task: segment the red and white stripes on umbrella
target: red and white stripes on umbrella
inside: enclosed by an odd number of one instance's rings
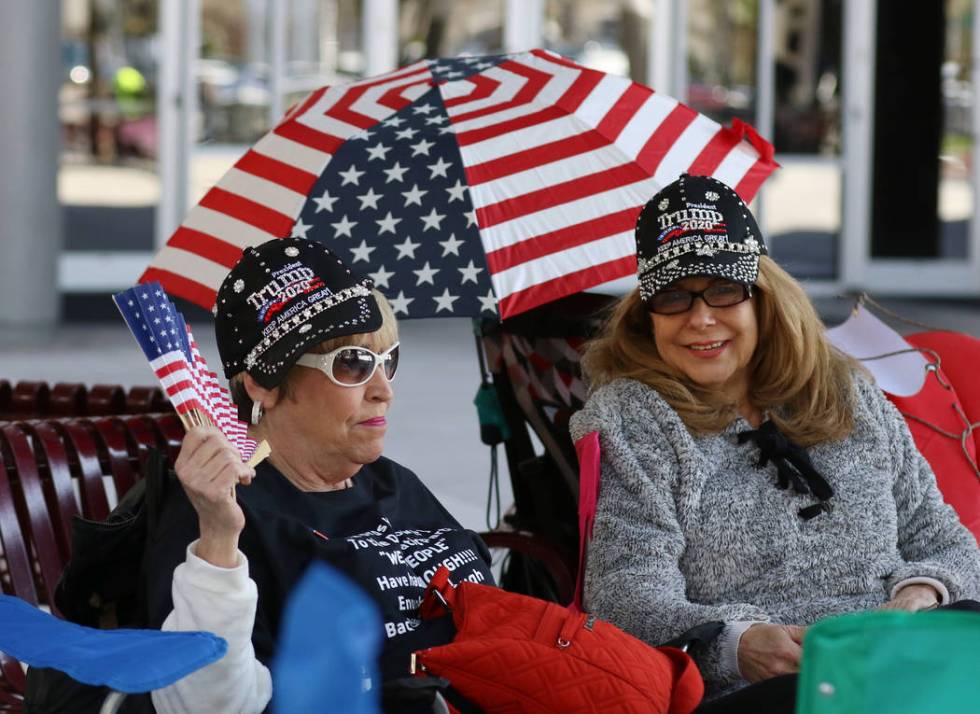
[[[743,142],[739,129],[727,129],[673,99],[627,79],[590,70],[546,52],[536,51],[508,60],[480,74],[483,83],[467,95],[456,89],[446,103],[461,152],[501,315],[507,316],[608,281],[636,273],[634,231],[637,213],[650,196],[685,171],[716,176],[749,200],[774,167],[770,147],[753,135],[756,146]]]
[[[397,111],[430,88],[431,75],[424,60],[380,79],[367,79],[353,84],[319,89],[286,115],[280,124],[251,147],[188,214],[185,220],[152,261],[139,282],[159,281],[171,292],[210,310],[221,281],[240,257],[244,248],[289,235],[313,185],[344,141]]]

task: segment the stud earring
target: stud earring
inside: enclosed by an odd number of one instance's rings
[[[264,411],[260,403],[256,401],[257,402],[253,402],[251,413],[251,425],[258,425],[260,421],[264,415]]]

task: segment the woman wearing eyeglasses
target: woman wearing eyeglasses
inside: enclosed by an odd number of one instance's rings
[[[321,558],[348,574],[377,603],[385,621],[380,675],[384,681],[408,676],[411,651],[451,641],[453,633],[447,619],[420,622],[417,609],[426,583],[441,563],[448,565],[454,581],[492,582],[486,548],[476,534],[462,528],[411,471],[381,456],[399,351],[396,320],[385,299],[320,243],[285,238],[247,249],[219,288],[215,305],[217,345],[241,417],[251,423],[249,435],[269,443],[272,455],[252,470],[216,429],[194,428],[187,433],[174,468],[182,485],[167,502],[149,564],[149,618],[164,629],[213,631],[228,640],[229,652],[222,660],[152,695],[157,711],[261,712],[269,703],[272,689],[269,671],[285,600],[311,560]]]
[[[572,437],[599,432],[602,476],[597,514],[585,578],[585,604],[589,610],[650,643],[664,642],[699,623],[723,621],[722,634],[697,657],[710,699],[766,679],[770,682],[716,700],[720,711],[792,711],[795,681],[771,678],[798,671],[804,628],[824,616],[874,608],[925,609],[980,596],[980,554],[975,540],[942,499],[929,466],[917,451],[902,417],[854,362],[828,345],[821,322],[801,286],[768,257],[757,223],[735,192],[715,179],[685,175],[655,196],[640,213],[636,228],[639,288],[619,302],[600,336],[588,347],[583,364],[594,390],[585,408],[571,418]]]

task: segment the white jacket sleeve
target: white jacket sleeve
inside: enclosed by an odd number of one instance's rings
[[[195,556],[196,541],[188,546],[186,560],[175,569],[172,586],[173,609],[160,629],[174,631],[208,631],[226,639],[229,649],[223,658],[185,677],[172,685],[152,692],[153,704],[159,714],[180,714],[196,712],[261,713],[271,699],[272,687],[270,671],[255,658],[251,637],[254,625],[257,601],[257,587],[248,575],[248,561],[240,551],[238,566],[229,569],[217,567]]]

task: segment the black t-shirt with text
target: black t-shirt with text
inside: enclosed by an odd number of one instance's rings
[[[474,532],[463,529],[413,473],[390,460],[384,458],[365,466],[353,477],[351,489],[323,492],[305,492],[299,490],[268,462],[258,465],[252,485],[237,487],[238,498],[247,520],[238,545],[249,561],[249,575],[257,583],[258,601],[253,640],[257,659],[268,665],[273,655],[285,600],[313,558],[320,558],[352,577],[380,608],[385,628],[381,667],[383,680],[407,675],[410,652],[451,641],[454,630],[448,617],[423,622],[418,619],[418,607],[426,584],[441,564],[450,570],[453,584],[466,580],[493,585],[487,548]],[[197,517],[181,488],[175,488],[166,503],[151,554],[148,593],[151,626],[159,627],[172,609],[171,584],[173,569],[184,560],[187,545],[198,536]]]

